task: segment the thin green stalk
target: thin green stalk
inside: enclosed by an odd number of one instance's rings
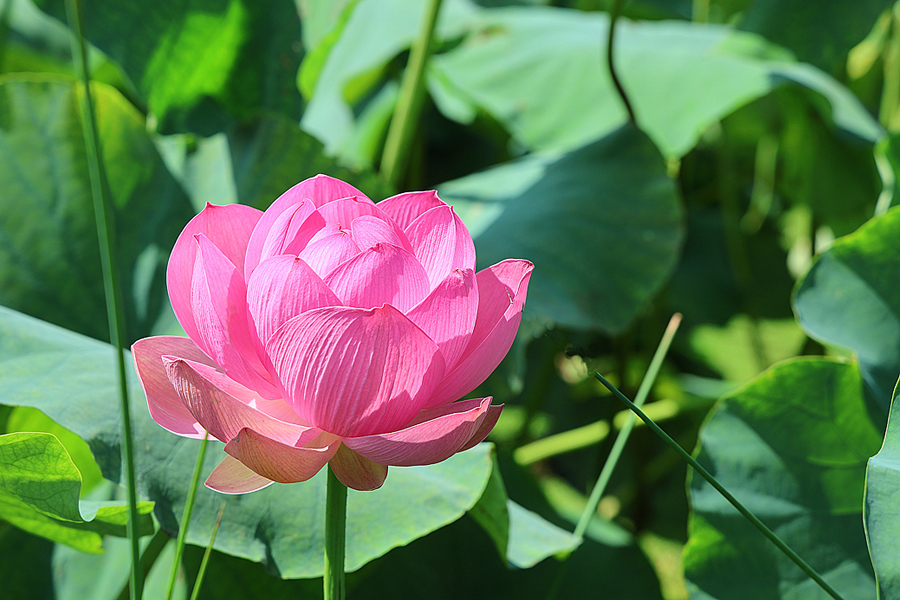
[[[603,494],[635,424],[636,418],[632,413],[617,436],[612,449],[603,467],[574,532],[575,536],[582,538],[592,517],[595,513]],[[638,406],[643,405],[656,378],[663,361],[681,321],[681,315],[676,313],[670,320],[659,345],[653,357],[637,394],[636,402]]]
[[[747,509],[722,486],[714,477],[674,440],[642,412],[640,408],[633,403],[601,375],[596,371],[594,376],[612,393],[639,417],[664,441],[669,445],[698,473],[711,485],[751,523],[805,573],[833,598],[839,600],[844,600],[810,565],[783,541],[767,526]]]
[[[410,50],[409,62],[403,76],[397,104],[388,131],[381,166],[382,173],[391,184],[397,187],[401,180],[409,159],[410,144],[422,107],[425,90],[425,69],[432,50],[432,39],[442,0],[429,0],[419,37],[414,43]]]
[[[220,506],[209,543],[204,553],[193,588],[190,600],[197,600],[205,574],[206,569],[222,518],[227,503],[223,500]]]
[[[327,470],[327,480],[325,525],[324,600],[343,600],[345,596],[345,579],[344,572],[346,520],[347,487],[338,479],[329,466]]]
[[[145,578],[164,549],[170,538],[164,530],[158,529],[154,535],[146,545],[141,556],[141,570],[143,578]],[[131,587],[127,581],[116,600],[128,600],[130,593]]]
[[[198,454],[193,473],[192,480],[188,495],[186,501],[176,543],[175,555],[165,598],[171,600],[174,591],[177,575],[180,565],[190,521],[198,487],[203,464],[208,444],[209,433],[207,433],[202,441]]]
[[[116,351],[122,418],[122,436],[129,515],[127,530],[132,553],[131,586],[131,600],[141,600],[143,579],[140,563],[140,549],[137,525],[139,520],[135,479],[133,437],[127,386],[125,357],[123,351],[124,320],[120,289],[117,275],[118,269],[115,258],[114,225],[111,203],[104,192],[106,179],[99,142],[92,98],[83,31],[80,0],[66,0],[67,17],[73,34],[72,43],[75,67],[83,86],[83,97],[80,101],[87,160],[98,234],[109,326],[110,340]]]
[[[621,98],[632,125],[637,126],[637,120],[631,103],[618,77],[614,64],[614,55],[613,51],[615,26],[623,8],[624,4],[624,0],[615,0],[610,15],[609,31],[606,52],[608,69],[614,86]]]

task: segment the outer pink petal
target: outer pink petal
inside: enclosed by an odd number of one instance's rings
[[[236,436],[243,428],[249,427],[263,435],[289,445],[295,445],[303,437],[312,439],[321,431],[278,420],[254,408],[215,386],[210,380],[210,371],[214,374],[215,370],[211,367],[179,358],[164,357],[163,361],[168,377],[184,404],[201,425],[214,437],[226,443]]]
[[[422,214],[433,208],[446,205],[438,196],[437,191],[430,191],[408,192],[399,194],[378,202],[377,207],[383,211],[404,230]]]
[[[307,446],[299,447],[285,444],[267,437],[249,428],[244,428],[225,447],[225,451],[258,474],[275,482],[288,483],[306,481],[316,474],[332,457],[341,444],[340,440],[333,436],[326,436]]]
[[[317,233],[308,245],[298,256],[306,262],[320,277],[324,278],[341,264],[359,253],[360,249],[353,240],[348,229],[343,229],[333,224],[329,224]]]
[[[309,199],[317,208],[336,199],[352,196],[365,197],[365,195],[354,187],[339,180],[323,175],[318,175],[295,185],[279,197],[266,211],[256,226],[247,244],[246,261],[246,273],[250,273],[261,260],[263,246],[275,222],[282,213],[301,203],[305,199]]]
[[[442,353],[448,370],[454,367],[466,348],[475,325],[478,306],[478,290],[474,273],[471,269],[457,270],[451,272],[422,302],[406,313],[408,318],[417,325],[436,342]]]
[[[398,431],[383,434],[343,439],[344,444],[362,456],[376,463],[392,466],[411,466],[433,464],[445,460],[465,447],[479,429],[489,409],[491,398],[487,398],[457,402],[449,405],[455,411],[439,410],[435,417]]]
[[[202,352],[190,338],[170,336],[160,336],[138,340],[132,347],[132,355],[139,380],[147,398],[149,410],[152,418],[161,426],[170,432],[189,438],[202,439],[206,433],[181,400],[168,378],[162,358],[163,355],[174,355],[212,366],[214,362]]]
[[[331,460],[329,464],[335,475],[343,484],[353,489],[361,491],[371,491],[379,488],[385,481],[388,470],[388,466],[375,463],[363,457],[342,445]]]
[[[225,494],[240,494],[253,492],[271,485],[275,482],[256,473],[231,456],[226,456],[213,471],[205,482],[206,487]]]
[[[513,343],[521,319],[521,315],[533,266],[530,262],[522,260],[506,260],[476,274],[479,293],[479,306],[475,327],[468,345],[457,365],[450,370],[425,407],[431,407],[463,397],[485,380],[501,361]]]
[[[503,409],[503,405],[491,405],[487,414],[479,427],[470,439],[460,450],[460,452],[470,449],[483,441],[493,429],[499,419]]]
[[[257,339],[255,330],[248,318],[246,283],[237,268],[203,235],[198,235],[200,250],[197,256],[192,288],[192,310],[197,328],[198,344],[230,377],[268,398],[278,398],[277,390],[268,380],[267,370],[256,350],[261,346]]]
[[[177,318],[187,334],[196,341],[197,331],[191,309],[191,284],[198,247],[194,237],[199,234],[204,234],[234,265],[243,266],[245,250],[252,231],[263,213],[251,207],[240,205],[217,206],[208,204],[203,211],[191,220],[179,236],[172,250],[167,269],[167,287],[172,306]]]
[[[450,271],[458,268],[475,269],[475,248],[470,234],[460,218],[455,213],[451,207],[444,205],[430,210],[418,217],[405,231],[415,255],[426,269],[432,289],[445,278]]]
[[[390,304],[404,313],[423,300],[429,293],[428,277],[421,265],[412,254],[401,248],[387,243],[379,243],[355,256],[334,269],[325,279],[326,285],[334,291],[344,305],[361,308],[370,308]]]
[[[282,255],[265,260],[255,269],[248,282],[247,301],[259,338],[264,343],[284,322],[297,315],[315,308],[340,305],[341,301],[315,272],[302,260],[295,256]]]
[[[285,323],[268,341],[267,350],[284,389],[284,398],[305,421],[328,432],[342,436],[359,436],[396,430],[407,424],[419,411],[443,376],[444,362],[437,345],[393,306],[387,306],[368,310],[344,307],[326,307],[303,313]]]

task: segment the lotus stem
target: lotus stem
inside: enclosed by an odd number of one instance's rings
[[[327,469],[327,481],[325,523],[324,592],[324,600],[343,600],[345,596],[345,576],[344,572],[345,552],[347,487],[338,479],[329,465]]]
[[[388,130],[380,171],[393,186],[398,187],[408,162],[410,143],[419,119],[423,102],[425,89],[425,71],[432,47],[432,39],[442,0],[429,0],[419,37],[414,43],[410,50],[409,62],[403,76],[396,108]]]
[[[575,536],[582,538],[608,484],[614,469],[622,453],[636,421],[635,413],[631,413],[617,436],[612,449],[604,465],[574,532]],[[635,405],[639,407],[643,405],[658,374],[660,368],[682,319],[681,314],[676,313],[670,320],[668,324],[639,389],[636,398]]]
[[[637,126],[637,120],[631,103],[618,77],[614,64],[614,56],[613,47],[615,26],[624,4],[624,0],[615,0],[610,13],[609,31],[607,41],[607,64],[613,84],[621,98],[632,125]]]
[[[113,211],[109,199],[104,192],[106,179],[99,141],[93,104],[83,31],[81,8],[79,0],[66,0],[67,19],[72,30],[72,46],[75,68],[83,86],[83,97],[80,103],[82,125],[99,242],[109,328],[110,341],[115,349],[122,416],[122,441],[125,461],[125,474],[129,512],[127,532],[130,543],[132,558],[130,584],[132,600],[141,600],[143,579],[138,527],[139,518],[137,503],[132,425],[131,421],[123,344],[124,321],[115,252]]]
[[[176,542],[175,555],[165,598],[171,600],[173,596],[177,575],[180,565],[186,540],[186,536],[189,526],[203,464],[208,444],[209,434],[208,431],[202,441],[199,450],[192,477],[191,486],[186,500]]]
[[[220,505],[216,520],[212,531],[210,540],[204,552],[191,595],[190,600],[197,600],[205,574],[209,559],[211,554],[226,505],[226,502],[223,500]]]
[[[836,600],[844,600],[841,596],[801,557],[782,540],[767,526],[747,509],[718,482],[715,477],[711,474],[673,439],[648,417],[632,402],[596,371],[594,376],[612,393],[640,418],[665,442],[677,452],[686,462],[712,486],[753,525],[830,596]]]

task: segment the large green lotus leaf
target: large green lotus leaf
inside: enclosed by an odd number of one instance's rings
[[[100,258],[79,108],[80,89],[73,80],[36,78],[26,79],[0,78],[0,266],[0,303],[96,338],[107,339],[108,333]],[[164,271],[168,253],[180,229],[193,213],[181,188],[166,169],[146,131],[143,117],[113,88],[96,83],[93,94],[118,235],[116,250],[120,271],[130,340],[147,334],[165,302]]]
[[[900,255],[897,251],[897,240],[900,235],[900,209],[895,208],[883,216],[873,219],[854,233],[840,239],[819,257],[799,286],[794,301],[800,325],[812,336],[822,341],[849,348],[857,354],[863,376],[886,411],[900,370],[900,288],[896,285],[900,272]]]
[[[262,106],[282,111],[298,119],[302,104],[294,81],[300,61],[300,21],[293,3],[276,0],[163,0],[146,3],[99,0],[83,4],[86,39],[116,61],[130,78],[159,128],[166,131],[189,129],[207,133],[218,131],[232,116],[245,117]],[[37,4],[50,14],[65,22],[65,10],[63,0],[38,0]]]
[[[110,346],[0,307],[0,402],[35,407],[88,442],[105,477],[120,481],[119,413],[113,356]],[[347,568],[352,571],[396,546],[403,545],[459,518],[477,502],[487,484],[492,468],[491,445],[484,444],[431,467],[392,468],[384,487],[376,492],[350,492],[348,500],[347,545]],[[315,577],[322,574],[325,482],[324,471],[306,483],[275,486],[244,496],[223,496],[200,487],[188,536],[188,542],[206,546],[221,501],[227,503],[216,541],[218,550],[266,564],[269,570],[284,578]],[[163,529],[176,532],[200,442],[177,437],[153,423],[136,380],[131,384],[139,493],[156,502],[155,513]],[[213,444],[203,468],[205,477],[224,456],[220,443]]]
[[[65,448],[53,434],[38,432],[21,432],[0,435],[0,518],[30,533],[92,553],[102,552],[102,533],[124,536],[128,508],[122,504],[79,501],[82,483],[81,475]],[[153,507],[152,503],[143,502],[138,505],[142,517],[139,526],[142,535],[151,534],[154,528],[150,513]]]
[[[526,312],[562,325],[615,333],[627,327],[671,273],[677,261],[683,235],[682,212],[673,182],[667,176],[664,161],[649,138],[631,127],[624,127],[618,132],[559,158],[532,156],[439,186],[442,198],[450,202],[465,221],[475,240],[480,269],[507,258],[525,258],[536,264],[530,284]]]
[[[430,88],[440,109],[450,117],[467,123],[479,107],[506,125],[514,138],[532,150],[575,148],[615,130],[627,120],[625,109],[610,79],[603,55],[608,31],[608,15],[547,7],[512,7],[480,10],[471,33],[457,48],[434,57],[430,64]],[[881,133],[878,125],[848,90],[814,67],[792,62],[759,37],[721,26],[680,21],[632,22],[623,19],[616,28],[616,63],[622,84],[632,102],[638,123],[667,157],[678,157],[690,150],[708,127],[743,104],[764,95],[778,86],[794,82],[823,96],[835,125],[871,142]]]
[[[879,452],[869,460],[866,476],[865,503],[865,527],[867,539],[878,585],[879,599],[885,600],[900,597],[900,508],[898,502],[897,490],[900,486],[900,404],[897,400],[898,391],[896,388],[883,444]]]
[[[841,0],[822,0],[813,3],[806,0],[757,0],[750,4],[739,25],[741,29],[757,33],[791,50],[797,58],[833,73],[842,72],[850,49],[863,40],[870,31],[879,15],[894,3],[890,0],[858,0],[852,3]]]
[[[862,525],[862,503],[866,462],[879,448],[883,423],[866,401],[862,379],[856,365],[829,359],[796,359],[768,370],[739,391],[723,400],[701,430],[698,459],[744,506],[764,522],[848,600],[873,598],[875,584]],[[693,514],[684,559],[686,576],[694,599],[762,600],[828,597],[703,479],[694,474],[691,484]]]

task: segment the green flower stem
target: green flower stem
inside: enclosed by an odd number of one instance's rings
[[[198,487],[203,464],[208,444],[209,433],[207,433],[201,443],[194,469],[191,485],[183,512],[176,543],[175,555],[165,598],[171,600],[174,592],[175,584],[183,553],[190,521]]]
[[[783,541],[767,526],[747,509],[735,498],[701,465],[687,452],[634,404],[600,374],[596,371],[594,376],[612,393],[639,417],[664,441],[678,453],[685,461],[711,485],[752,524],[829,595],[836,600],[844,600],[841,596],[801,557]]]
[[[122,337],[124,329],[124,321],[115,252],[113,212],[110,201],[104,192],[106,179],[99,142],[90,86],[90,81],[82,23],[81,7],[78,0],[66,0],[67,16],[72,33],[72,47],[76,70],[83,85],[83,97],[81,102],[82,124],[86,147],[86,154],[95,213],[104,281],[106,305],[109,325],[110,341],[116,350],[122,419],[122,436],[129,515],[127,530],[132,556],[132,565],[130,583],[132,600],[141,600],[143,576],[140,564],[140,549],[137,525],[139,520],[135,479],[133,439]]]
[[[398,187],[408,162],[410,144],[422,107],[425,89],[425,69],[432,50],[432,39],[442,0],[430,0],[426,9],[425,17],[419,37],[414,43],[410,50],[409,62],[403,76],[397,104],[388,131],[381,166],[382,173],[393,186]]]
[[[631,414],[629,419],[625,423],[617,436],[612,449],[603,467],[574,532],[575,536],[582,538],[608,484],[614,469],[622,453],[636,421],[635,415]],[[670,320],[638,391],[636,401],[637,406],[643,405],[657,376],[663,361],[681,321],[681,315],[676,313]]]
[[[614,53],[613,51],[615,26],[624,4],[624,0],[615,0],[610,13],[609,31],[607,41],[607,64],[611,79],[617,91],[621,98],[632,125],[637,126],[637,120],[631,103],[618,77],[614,64]]]
[[[345,596],[345,582],[344,571],[345,549],[347,488],[335,475],[329,465],[327,469],[327,480],[325,526],[324,600],[343,600]]]
[[[222,518],[227,503],[223,500],[220,506],[209,543],[204,553],[198,572],[190,598],[190,600],[197,600],[205,574],[206,569]]]

